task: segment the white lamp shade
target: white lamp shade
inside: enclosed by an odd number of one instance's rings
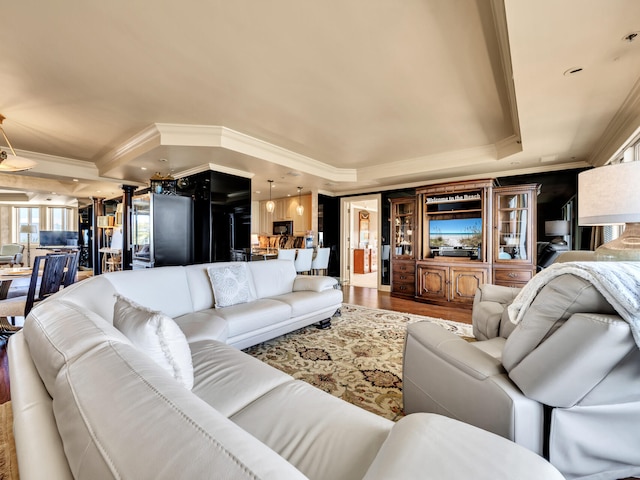
[[[564,236],[569,234],[569,222],[562,220],[557,220],[553,221],[545,221],[545,235],[550,236]]]
[[[266,208],[267,212],[271,213],[273,212],[275,208],[275,203],[272,201],[270,200],[266,202]]]
[[[636,161],[605,166],[581,172],[578,177],[578,223],[583,226],[598,225],[610,225],[640,222],[640,161]]]
[[[20,233],[34,234],[37,233],[37,226],[35,225],[26,225],[24,224],[20,226]]]

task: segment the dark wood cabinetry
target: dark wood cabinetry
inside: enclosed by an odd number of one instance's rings
[[[416,203],[411,199],[396,199],[392,201],[391,221],[392,237],[392,294],[407,296],[430,303],[449,304],[471,307],[478,287],[485,282],[513,286],[522,286],[535,275],[535,252],[536,196],[538,185],[534,184],[495,188],[493,179],[485,179],[433,185],[417,189]]]
[[[413,297],[415,293],[415,272],[416,220],[416,198],[399,198],[391,200],[391,295],[408,296]]]
[[[536,183],[516,186],[504,187],[494,189],[493,262],[493,284],[515,287],[521,287],[529,281],[535,273],[537,251],[535,247],[536,233],[536,200],[538,188]]]

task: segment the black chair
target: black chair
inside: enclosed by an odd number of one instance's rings
[[[556,244],[548,242],[541,242],[538,244],[537,263],[537,270],[538,272],[542,270],[552,264],[561,253],[571,250],[568,245]]]
[[[66,287],[76,282],[78,267],[79,263],[80,251],[75,252],[66,254],[68,258],[64,277],[63,286]]]

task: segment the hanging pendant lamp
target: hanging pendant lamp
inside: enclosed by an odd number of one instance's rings
[[[296,210],[299,216],[302,216],[304,213],[304,206],[302,205],[301,194],[302,187],[298,187],[298,194],[299,198],[298,205],[296,208]]]
[[[275,203],[272,201],[271,196],[271,192],[274,180],[268,180],[269,184],[269,200],[266,204],[266,208],[267,212],[271,213],[274,211],[275,207]]]

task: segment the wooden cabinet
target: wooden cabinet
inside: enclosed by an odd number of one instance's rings
[[[376,249],[367,248],[365,249],[354,249],[354,273],[359,274],[365,274],[377,271],[376,264],[377,262]]]
[[[535,247],[536,233],[536,197],[539,186],[535,184],[522,185],[496,188],[493,193],[494,197],[493,254],[493,283],[499,285],[521,287],[529,281],[535,273],[537,251]]]
[[[354,273],[359,274],[363,274],[370,273],[371,269],[371,262],[370,253],[369,249],[354,249]]]
[[[417,269],[417,290],[416,295],[421,299],[436,303],[453,302],[464,305],[472,305],[475,293],[479,285],[489,282],[489,266],[462,264],[457,265],[439,264],[418,262]]]
[[[416,299],[436,303],[447,304],[451,302],[464,306],[471,306],[478,286],[491,281],[491,209],[493,181],[484,179],[428,186],[417,190],[422,215],[419,254],[416,269]]]
[[[415,250],[417,233],[416,232],[416,198],[399,198],[391,200],[391,291],[392,295],[407,296],[413,297],[415,293]]]
[[[400,260],[396,259],[392,261],[392,278],[391,289],[392,295],[413,297],[415,294],[415,260]]]

